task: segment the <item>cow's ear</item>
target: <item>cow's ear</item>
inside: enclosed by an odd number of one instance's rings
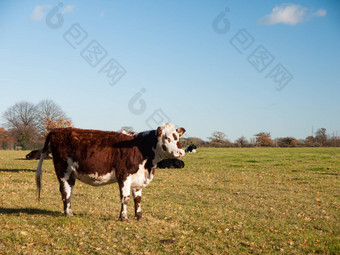
[[[161,137],[162,133],[162,129],[163,128],[159,127],[157,129],[157,136],[160,137]]]
[[[181,127],[181,128],[176,129],[176,130],[180,137],[184,135],[183,134],[187,131],[185,129]]]

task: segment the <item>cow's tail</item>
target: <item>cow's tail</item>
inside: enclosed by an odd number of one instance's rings
[[[42,151],[40,159],[37,167],[36,174],[36,182],[38,194],[38,200],[40,200],[40,196],[42,183],[41,184],[42,178],[42,167],[43,161],[45,157],[46,153],[47,155],[49,150],[49,146],[51,135],[51,133],[49,133],[46,138],[43,150]]]

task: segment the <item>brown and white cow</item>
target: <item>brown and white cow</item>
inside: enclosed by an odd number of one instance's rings
[[[64,212],[66,216],[72,216],[70,198],[75,184],[75,180],[78,179],[83,182],[94,186],[98,186],[118,182],[120,190],[121,204],[120,220],[127,220],[127,204],[129,200],[131,188],[135,206],[135,215],[139,221],[142,217],[141,204],[142,189],[150,183],[154,176],[157,163],[166,158],[176,158],[183,157],[185,153],[181,147],[179,142],[179,138],[185,132],[184,128],[175,129],[173,124],[168,123],[159,127],[155,130],[132,134],[92,130],[87,130],[72,128],[60,128],[52,130],[47,136],[41,157],[36,172],[36,180],[39,198],[40,198],[42,171],[42,162],[50,144],[56,174],[60,184],[60,190],[64,207]]]

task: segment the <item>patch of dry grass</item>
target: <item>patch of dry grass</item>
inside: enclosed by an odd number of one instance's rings
[[[51,160],[44,160],[42,200],[37,202],[34,178],[37,161],[22,160],[27,152],[0,151],[0,254],[163,254],[249,254],[272,253],[297,254],[316,253],[339,254],[340,230],[339,218],[340,200],[340,148],[254,148],[252,149],[199,149],[197,154],[187,154],[184,160],[186,165],[184,169],[156,170],[156,176],[150,185],[143,190],[142,206],[145,219],[139,223],[133,217],[133,202],[129,206],[130,222],[126,223],[118,221],[120,206],[118,184],[95,188],[77,181],[72,200],[72,206],[76,216],[72,218],[62,217],[62,204],[58,185]]]

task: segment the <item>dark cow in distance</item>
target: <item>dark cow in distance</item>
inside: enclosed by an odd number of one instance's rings
[[[42,149],[38,150],[34,150],[27,154],[26,157],[27,160],[36,160],[40,159],[42,153]],[[51,159],[50,155],[49,157],[49,152],[47,152],[44,157],[44,159]]]
[[[173,124],[168,123],[161,126],[154,130],[133,134],[125,134],[121,132],[112,132],[93,130],[87,130],[72,128],[58,128],[51,131],[47,136],[41,157],[37,168],[36,177],[39,198],[40,198],[42,167],[44,156],[48,149],[49,143],[51,148],[55,170],[60,186],[60,190],[64,206],[64,212],[66,216],[73,216],[70,199],[76,179],[94,186],[98,186],[118,182],[120,190],[121,206],[120,219],[124,221],[128,219],[127,214],[127,204],[129,200],[131,188],[135,206],[135,215],[139,221],[142,217],[141,204],[142,189],[148,185],[152,180],[154,176],[157,163],[166,158],[177,158],[182,157],[186,154],[179,144],[179,138],[185,132],[184,128],[175,129]]]
[[[196,153],[197,146],[193,144],[192,144],[188,146],[187,146],[185,150],[185,152],[192,153]]]
[[[184,164],[185,165],[183,161],[178,159],[164,159],[157,164],[157,168],[159,168],[163,169],[168,168],[172,169],[175,168],[184,168]]]

